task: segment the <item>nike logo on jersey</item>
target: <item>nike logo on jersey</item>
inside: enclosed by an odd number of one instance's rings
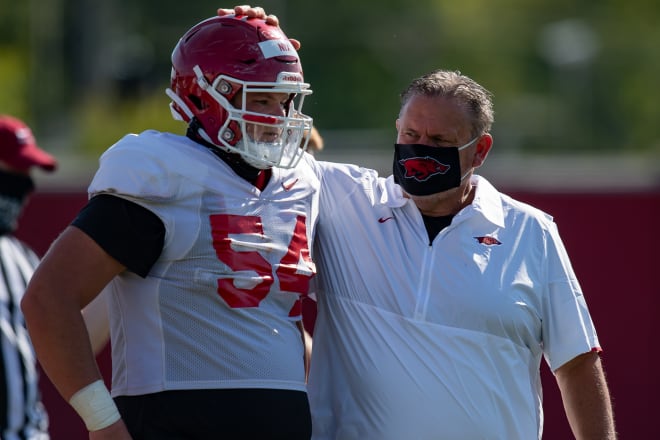
[[[393,217],[389,216],[391,217],[380,217],[378,220],[379,223],[384,223],[389,220],[393,219]]]
[[[287,183],[282,182],[282,188],[286,191],[290,191],[293,187],[298,181],[299,179],[297,178],[291,182]]]
[[[496,245],[500,245],[502,244],[500,241],[493,237],[489,236],[482,236],[480,237],[474,237],[477,241],[479,243],[488,246]]]

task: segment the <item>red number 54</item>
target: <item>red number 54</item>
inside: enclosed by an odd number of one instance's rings
[[[256,307],[267,296],[274,281],[273,273],[271,264],[256,251],[238,251],[232,248],[230,234],[256,234],[263,235],[263,226],[260,217],[218,214],[210,216],[212,231],[213,245],[219,260],[235,271],[251,271],[256,272],[261,282],[249,289],[236,287],[231,279],[218,279],[218,293],[230,307],[236,308],[247,307]],[[296,225],[286,253],[281,260],[275,275],[279,280],[281,291],[297,293],[302,297],[308,294],[310,278],[315,274],[315,267],[310,257],[309,247],[307,239],[305,217],[299,215],[296,219]],[[299,299],[290,312],[289,316],[298,316],[301,311],[301,303]]]

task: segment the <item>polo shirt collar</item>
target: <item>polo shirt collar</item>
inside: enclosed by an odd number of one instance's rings
[[[473,175],[471,179],[476,188],[475,196],[473,201],[463,212],[467,210],[474,210],[474,212],[481,215],[490,222],[499,227],[504,227],[504,215],[501,196],[491,183],[481,176],[477,175]],[[385,179],[384,190],[381,196],[380,203],[390,208],[399,208],[412,201],[404,196],[401,187],[395,183],[392,174]]]
[[[504,212],[501,195],[493,185],[487,180],[481,176],[477,175],[472,175],[472,184],[476,186],[476,190],[474,199],[470,206],[484,217],[490,222],[499,227],[504,227]]]

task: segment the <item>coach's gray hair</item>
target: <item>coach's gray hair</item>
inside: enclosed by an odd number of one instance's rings
[[[436,70],[412,81],[409,85],[401,94],[401,110],[412,97],[419,95],[430,97],[445,97],[455,99],[465,107],[472,119],[472,135],[475,136],[489,132],[494,121],[494,116],[491,93],[473,80],[457,71]]]

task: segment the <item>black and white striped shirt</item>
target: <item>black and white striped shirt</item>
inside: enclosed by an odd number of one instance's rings
[[[11,235],[2,235],[0,239],[0,358],[0,440],[16,440],[20,439],[39,440],[49,440],[47,428],[48,422],[47,415],[39,397],[38,377],[34,352],[28,334],[20,307],[20,301],[30,278],[38,261],[36,254],[23,243]]]

